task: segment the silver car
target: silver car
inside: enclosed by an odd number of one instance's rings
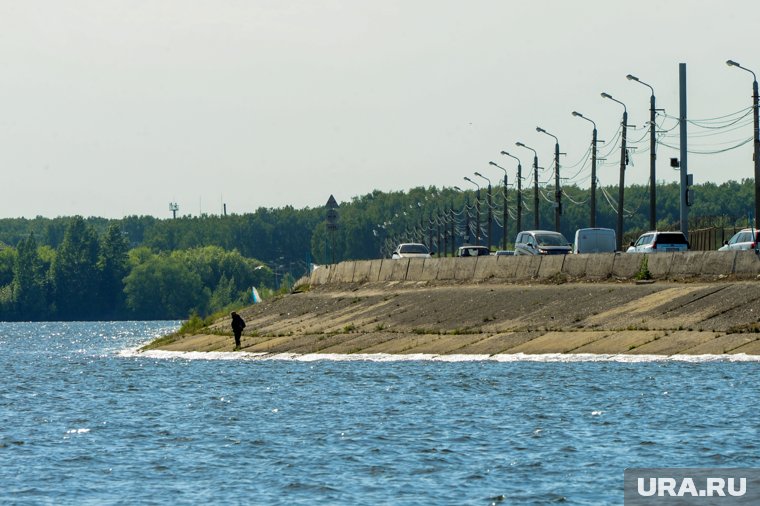
[[[757,253],[760,249],[760,230],[758,229],[747,228],[738,232],[733,236],[717,251],[738,250],[755,250]]]
[[[561,233],[552,231],[539,230],[533,231],[524,231],[519,233],[515,240],[515,244],[514,255],[540,255],[567,254],[571,252],[572,247],[565,237]]]

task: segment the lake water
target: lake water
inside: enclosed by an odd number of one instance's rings
[[[373,357],[348,361],[319,357],[266,360],[242,354],[167,354],[136,355],[133,348],[176,327],[176,322],[111,322],[103,323],[0,323],[0,504],[553,504],[622,504],[625,467],[760,467],[759,363],[748,357],[738,361],[713,360],[620,362],[613,357],[567,362],[555,357],[534,357],[530,360],[471,360],[451,361]]]

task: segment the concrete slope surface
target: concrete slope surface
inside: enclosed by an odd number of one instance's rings
[[[678,354],[760,354],[760,281],[662,282],[647,284],[608,281],[595,283],[529,284],[434,282],[390,282],[318,286],[307,292],[285,295],[238,311],[247,322],[242,342],[242,351],[270,353],[343,353],[445,354],[576,353],[671,355]],[[234,345],[228,316],[192,336],[177,336],[146,347],[177,351],[231,351]]]

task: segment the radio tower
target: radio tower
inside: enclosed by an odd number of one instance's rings
[[[170,203],[169,206],[169,208],[173,215],[173,219],[176,219],[176,215],[178,210],[179,210],[179,207],[177,203]]]

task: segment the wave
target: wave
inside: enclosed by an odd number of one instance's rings
[[[760,362],[760,355],[734,354],[708,355],[641,355],[619,354],[566,354],[562,353],[544,354],[526,354],[522,353],[486,355],[464,354],[439,355],[433,354],[386,354],[382,353],[372,354],[327,354],[313,353],[309,354],[252,352],[239,351],[235,352],[189,352],[152,350],[141,352],[138,347],[119,351],[118,355],[122,357],[141,357],[158,359],[207,360],[290,361],[308,362],[319,361],[349,361],[394,362],[428,361],[439,362],[547,362],[554,363],[583,362],[611,362],[630,363],[653,362],[685,362],[694,363],[717,362]]]

